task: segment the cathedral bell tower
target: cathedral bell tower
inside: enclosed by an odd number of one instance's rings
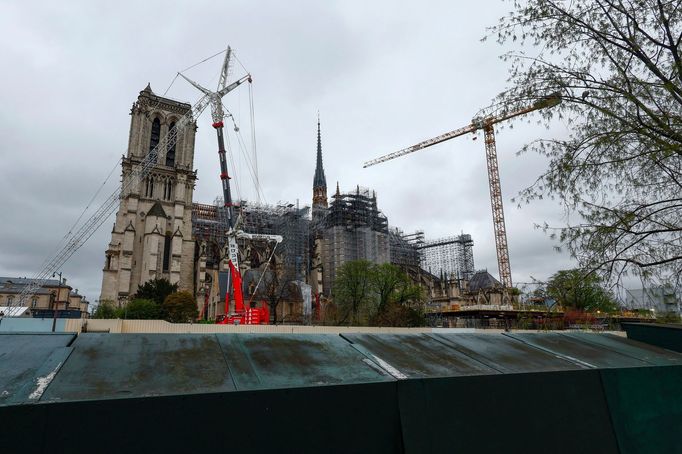
[[[191,226],[192,195],[196,179],[193,163],[196,124],[192,122],[180,131],[176,142],[160,147],[169,131],[173,129],[183,116],[191,112],[191,105],[158,96],[148,86],[140,92],[130,111],[131,121],[127,154],[122,161],[122,181],[127,181],[134,170],[139,167],[148,153],[158,146],[157,163],[145,179],[122,194],[109,245],[106,251],[100,299],[123,304],[135,293],[140,285],[155,278],[164,278],[184,289],[193,289],[193,275],[192,271],[194,250]]]

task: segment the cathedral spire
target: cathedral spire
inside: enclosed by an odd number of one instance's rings
[[[317,147],[316,166],[313,183],[313,207],[324,208],[328,207],[327,196],[327,192],[326,179],[323,166],[322,155],[321,136],[321,132],[319,112],[318,111],[317,134]]]
[[[317,134],[317,148],[316,167],[313,184],[313,188],[320,188],[324,187],[326,191],[326,180],[323,166],[322,155],[321,137],[320,120],[319,113],[318,111]]]

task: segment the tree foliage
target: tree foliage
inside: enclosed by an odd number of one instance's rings
[[[362,260],[348,262],[341,266],[336,272],[333,289],[333,297],[338,311],[339,323],[345,323],[349,322],[355,325],[366,323],[369,317],[374,301],[370,292],[370,275],[372,264],[368,261]]]
[[[197,305],[193,296],[190,292],[184,291],[180,291],[167,296],[162,306],[162,311],[164,319],[167,321],[175,323],[186,323],[194,321],[198,315]]]
[[[586,274],[584,270],[577,269],[557,271],[548,281],[546,287],[546,294],[557,301],[566,310],[571,309],[581,311],[594,312],[599,311],[608,313],[616,311],[618,307],[614,300],[613,296],[601,285],[601,279],[594,273],[590,273]]]
[[[166,300],[167,296],[178,291],[178,284],[172,284],[166,279],[160,278],[162,279],[156,279],[150,280],[141,285],[133,296],[133,300],[137,299],[152,300],[160,307],[164,302]]]
[[[119,309],[115,306],[113,302],[108,300],[103,300],[99,302],[97,307],[92,315],[92,318],[97,319],[114,319],[119,318]]]
[[[364,260],[348,262],[337,270],[333,294],[339,323],[351,323],[357,325],[368,324],[382,326],[422,326],[425,322],[423,308],[423,293],[420,287],[414,284],[400,268],[391,264],[380,264],[376,265]]]
[[[161,318],[161,306],[156,303],[155,301],[146,299],[134,299],[126,305],[124,315],[126,319],[152,320]]]
[[[548,168],[533,184],[521,193],[521,199],[527,202],[547,196],[559,198],[577,222],[558,228],[554,234],[586,268],[602,271],[605,276],[616,279],[629,272],[648,278],[680,280],[682,265],[682,10],[678,0],[576,0],[571,2],[554,0],[513,0],[513,11],[490,30],[501,44],[519,46],[526,51],[512,51],[504,56],[510,64],[509,88],[496,99],[507,110],[528,105],[554,92],[560,92],[563,101],[558,107],[541,111],[545,118],[559,117],[568,124],[571,133],[566,139],[542,140],[527,145],[521,152],[531,150],[548,157]]]

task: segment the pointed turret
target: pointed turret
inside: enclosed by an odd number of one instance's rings
[[[318,112],[317,135],[317,147],[316,166],[313,183],[313,209],[318,208],[327,208],[328,204],[327,197],[327,192],[326,179],[324,171],[322,157],[321,134],[319,113]]]

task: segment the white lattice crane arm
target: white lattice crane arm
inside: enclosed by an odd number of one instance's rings
[[[178,72],[177,74],[184,79],[193,86],[202,92],[206,95],[208,95],[211,93],[210,90],[206,89],[196,82],[190,79],[183,74]]]
[[[243,238],[251,240],[257,240],[280,243],[283,241],[283,237],[280,235],[260,234],[256,234],[248,233],[241,231],[236,231],[236,238]]]
[[[252,78],[250,74],[248,74],[220,90],[218,94],[221,98],[234,89],[243,83],[247,81],[252,83]]]
[[[225,55],[220,77],[218,84],[218,88],[220,89],[226,85],[229,74],[232,50],[230,46],[228,46]]]
[[[457,129],[424,141],[406,148],[397,151],[371,160],[364,163],[363,168],[365,168],[374,165],[415,152],[465,134],[471,132],[473,132],[478,128],[472,124],[465,127]]]

